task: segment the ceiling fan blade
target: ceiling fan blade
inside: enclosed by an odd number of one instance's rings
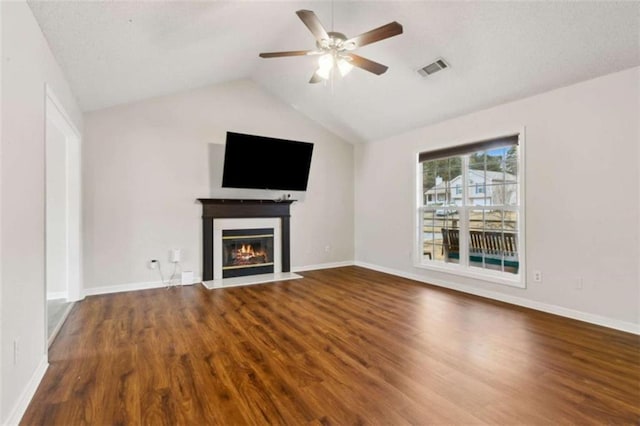
[[[313,11],[307,10],[298,10],[296,13],[298,16],[308,28],[315,37],[317,41],[325,40],[330,38],[327,32]]]
[[[298,51],[288,51],[274,52],[260,53],[259,56],[263,58],[288,57],[289,56],[297,56],[316,55],[322,53],[314,50],[302,50]]]
[[[345,45],[353,44],[356,47],[360,47],[398,35],[403,33],[403,26],[395,21],[377,28],[354,37],[345,41]]]
[[[321,77],[317,75],[317,72],[314,72],[314,73],[309,81],[310,84],[314,84],[319,83],[323,81],[324,81]]]
[[[370,60],[355,54],[351,53],[343,56],[351,59],[350,63],[355,66],[375,74],[380,75],[384,73],[388,70],[388,67],[384,65]]]

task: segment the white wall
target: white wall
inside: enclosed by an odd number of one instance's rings
[[[82,117],[69,87],[48,46],[26,2],[0,2],[2,10],[2,109],[1,220],[2,286],[1,329],[1,376],[2,398],[0,421],[4,422],[20,411],[25,393],[29,393],[35,375],[42,373],[46,360],[45,327],[45,216],[44,212],[45,192],[45,83],[49,85],[63,104],[77,128],[82,129]],[[18,363],[14,366],[12,346],[17,338],[20,350]]]
[[[461,117],[383,140],[357,147],[355,176],[356,260],[418,277],[434,283],[451,284],[476,292],[522,298],[535,304],[550,305],[615,323],[623,328],[640,330],[640,289],[638,265],[639,253],[639,165],[638,158],[640,109],[638,103],[639,68],[635,68]],[[526,125],[526,259],[529,279],[533,270],[542,270],[544,281],[540,284],[529,281],[527,289],[518,289],[426,270],[414,267],[411,258],[415,200],[414,165],[416,152],[457,142],[471,141],[506,130],[518,129]],[[584,289],[575,290],[575,282],[581,276]]]
[[[201,276],[201,255],[202,235],[201,206],[195,199],[210,197],[209,144],[224,144],[227,130],[315,143],[308,189],[305,200],[293,204],[291,221],[292,267],[353,260],[353,147],[264,91],[250,80],[229,83],[92,112],[86,114],[83,146],[84,220],[84,283],[90,293],[103,291],[106,287],[159,282],[158,272],[147,267],[148,259],[159,259],[164,267],[165,276],[169,272],[168,253],[171,248],[181,248],[183,268]],[[327,245],[331,246],[330,253],[324,252]]]

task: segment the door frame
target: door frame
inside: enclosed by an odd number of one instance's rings
[[[67,238],[66,257],[67,283],[67,300],[71,302],[83,299],[82,288],[82,227],[81,204],[81,134],[75,126],[61,103],[50,86],[45,84],[45,153],[47,141],[46,127],[49,120],[65,135],[65,151],[66,175],[65,180],[66,210],[65,214]],[[47,284],[46,276],[47,264],[47,254],[45,249],[45,336],[47,336],[48,313],[47,308]],[[46,193],[47,189],[46,171],[47,167],[47,159],[45,155],[45,247],[47,235],[46,225],[47,211]]]

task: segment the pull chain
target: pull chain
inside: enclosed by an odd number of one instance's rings
[[[331,31],[334,32],[334,0],[331,0]]]

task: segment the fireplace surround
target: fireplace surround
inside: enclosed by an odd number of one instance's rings
[[[197,199],[202,204],[203,242],[203,281],[211,281],[227,277],[214,275],[214,259],[223,259],[223,233],[229,229],[274,228],[273,237],[273,260],[275,273],[290,273],[290,206],[295,200],[276,201],[272,200],[222,199]],[[262,270],[258,273],[266,273]]]

